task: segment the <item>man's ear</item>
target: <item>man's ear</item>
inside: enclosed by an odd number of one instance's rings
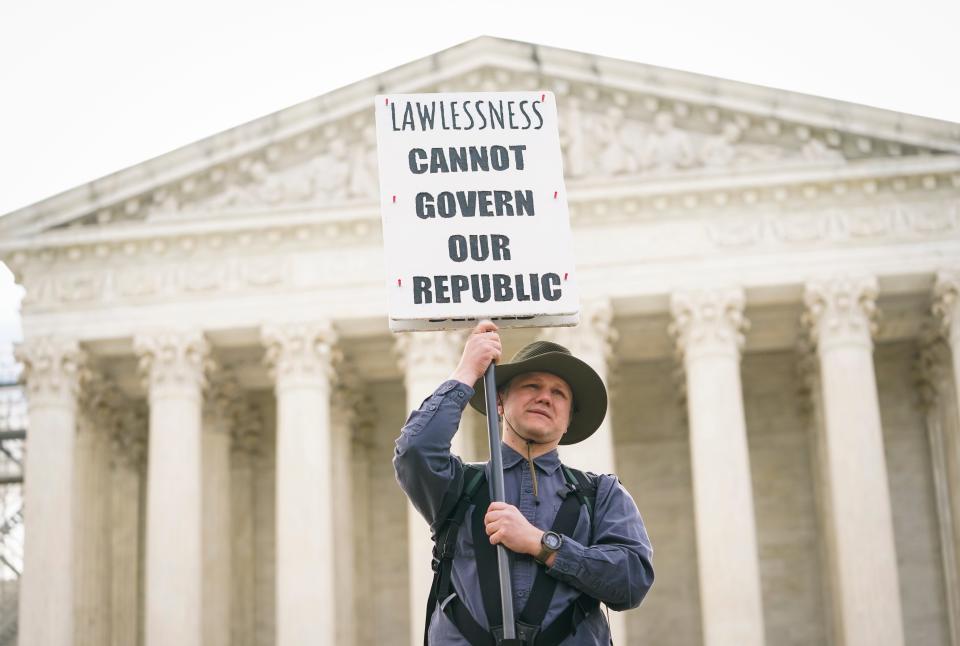
[[[502,417],[504,413],[503,410],[503,403],[501,395],[498,392],[497,399],[497,405],[498,415]]]

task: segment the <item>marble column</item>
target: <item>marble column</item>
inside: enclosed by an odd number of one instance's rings
[[[755,516],[740,371],[740,359],[746,322],[743,315],[745,297],[741,289],[731,288],[673,294],[671,301],[673,323],[671,327],[686,374],[687,396],[703,634],[705,646],[761,646],[765,641]]]
[[[110,536],[111,564],[110,606],[111,614],[111,637],[108,643],[112,646],[129,646],[142,643],[143,634],[144,562],[142,528],[144,524],[145,509],[141,502],[144,498],[148,426],[148,413],[146,404],[130,402],[125,408],[111,438]]]
[[[208,362],[208,346],[201,332],[169,331],[136,336],[134,343],[147,387],[149,406],[149,443],[146,524],[146,593],[145,646],[200,646],[202,642],[202,499],[201,448],[203,390]]]
[[[335,578],[337,582],[336,624],[337,644],[355,644],[355,592],[357,585],[355,573],[355,538],[354,525],[357,509],[353,504],[354,494],[354,477],[352,447],[352,433],[358,417],[358,408],[361,404],[363,386],[352,366],[344,362],[340,366],[332,400],[332,472],[335,484],[337,503],[334,508],[334,523],[337,530],[334,540],[336,553]]]
[[[369,607],[374,594],[372,564],[374,560],[373,550],[379,549],[379,543],[376,539],[378,520],[373,517],[372,512],[374,490],[371,481],[371,460],[380,458],[382,454],[374,453],[374,436],[378,412],[369,393],[365,391],[360,400],[350,438],[352,469],[355,475],[352,493],[354,560],[354,607],[358,616],[363,617],[362,613]],[[350,643],[360,645],[373,643],[372,622],[355,620],[354,640]]]
[[[76,541],[75,620],[75,646],[102,646],[109,643],[111,634],[111,571],[110,466],[111,440],[123,403],[115,387],[100,378],[90,378],[82,390],[76,442],[75,477],[76,515],[75,522]]]
[[[202,582],[203,612],[203,646],[230,646],[230,608],[232,583],[231,530],[230,458],[233,411],[242,394],[234,376],[230,372],[220,371],[214,376],[206,393],[203,415],[202,452],[202,490],[203,573]]]
[[[938,272],[934,289],[934,313],[939,324],[939,333],[924,350],[924,355],[930,358],[925,376],[932,396],[927,409],[927,423],[930,436],[935,479],[949,623],[953,646],[960,646],[960,410],[957,405],[960,401],[960,270]]]
[[[336,643],[334,608],[336,603],[334,544],[334,510],[336,502],[333,489],[330,402],[335,353],[335,333],[328,323],[271,326],[264,328],[262,335],[275,384],[277,408],[276,471],[276,588],[276,642],[278,646]]]
[[[581,321],[578,327],[567,327],[549,328],[542,331],[540,338],[557,343],[567,348],[577,357],[591,366],[607,386],[608,398],[611,390],[611,361],[613,357],[613,347],[618,335],[612,325],[613,311],[608,300],[594,303],[584,303],[581,308]],[[576,468],[597,473],[616,473],[616,466],[611,407],[608,402],[607,414],[599,428],[591,437],[574,445],[560,447],[560,453],[564,462]],[[615,612],[609,615],[614,644],[629,643],[624,613]]]
[[[463,350],[465,335],[461,332],[421,332],[404,334],[397,337],[397,352],[404,379],[408,412],[416,409],[438,386],[449,378],[458,363]],[[433,575],[431,567],[432,545],[428,523],[408,501],[408,559],[410,578],[410,644],[423,643],[423,620]],[[464,454],[469,438],[467,432],[459,432],[454,436],[451,452],[457,455]],[[488,450],[482,454],[488,459]]]
[[[827,500],[824,507],[831,516],[823,525],[829,529],[833,587],[833,619],[836,642],[845,646],[903,646],[904,640],[892,515],[872,350],[877,286],[874,278],[839,278],[835,280],[809,283],[805,288],[806,320],[819,357],[824,437],[822,441]]]
[[[230,516],[232,543],[231,551],[232,565],[230,646],[256,646],[256,571],[257,553],[255,537],[256,480],[256,460],[261,451],[263,421],[261,408],[250,402],[249,397],[234,408],[231,449],[230,482],[231,512]]]
[[[942,336],[947,340],[949,346],[953,377],[952,381],[957,400],[960,401],[960,269],[952,271],[942,271],[938,273],[934,289],[934,311],[941,325]]]
[[[609,301],[589,304],[585,303],[581,309],[581,321],[578,327],[549,328],[542,331],[540,338],[557,343],[567,348],[578,358],[590,365],[598,374],[610,390],[610,364],[612,357],[613,345],[617,338],[616,330],[612,326],[613,312]],[[598,473],[614,473],[616,467],[611,409],[608,405],[607,414],[598,430],[588,439],[574,445],[561,447],[561,452],[566,462],[577,468]]]
[[[29,430],[26,448],[24,495],[25,543],[19,605],[19,643],[49,646],[72,646],[74,631],[74,516],[76,505],[74,470],[77,397],[83,371],[84,355],[75,341],[57,337],[44,337],[28,340],[17,348],[18,359],[24,363],[28,400]]]

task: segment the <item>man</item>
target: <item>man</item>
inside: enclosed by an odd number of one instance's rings
[[[512,586],[518,636],[532,646],[590,646],[611,644],[609,629],[600,602],[617,611],[637,607],[653,582],[652,548],[636,505],[614,475],[586,476],[561,465],[556,446],[582,441],[596,430],[606,414],[607,396],[602,380],[588,365],[557,344],[538,341],[520,350],[510,363],[497,366],[498,411],[502,419],[502,450],[506,502],[489,502],[489,470],[467,466],[449,450],[467,401],[484,413],[483,376],[489,363],[500,359],[501,343],[495,324],[483,321],[471,332],[456,370],[408,419],[396,444],[394,464],[400,486],[430,525],[437,542],[434,564],[436,572],[426,642],[436,646],[478,646],[498,643],[503,634],[494,544],[503,544],[512,554]]]

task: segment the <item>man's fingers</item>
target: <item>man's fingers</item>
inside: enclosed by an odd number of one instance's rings
[[[491,321],[485,319],[480,321],[474,329],[472,334],[478,334],[486,332],[494,332],[498,329],[496,325]]]

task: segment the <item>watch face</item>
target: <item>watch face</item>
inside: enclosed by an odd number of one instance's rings
[[[548,548],[552,550],[558,550],[561,546],[562,540],[559,534],[552,532],[546,532],[543,537],[543,544]]]

